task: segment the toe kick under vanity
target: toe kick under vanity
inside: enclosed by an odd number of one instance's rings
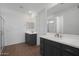
[[[43,56],[79,56],[79,36],[77,35],[72,35],[64,34],[63,33],[62,38],[59,38],[55,37],[55,34],[50,33],[45,35],[44,35],[40,37],[40,54]]]

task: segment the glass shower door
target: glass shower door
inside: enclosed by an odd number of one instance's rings
[[[4,20],[0,15],[0,56],[3,49],[4,45],[3,33],[4,29],[3,28]]]

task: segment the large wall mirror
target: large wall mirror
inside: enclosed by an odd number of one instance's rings
[[[48,19],[47,29],[49,30],[47,31],[48,33],[62,33],[62,34],[69,34],[69,35],[79,35],[79,5],[78,4],[64,4],[64,6],[63,6],[60,4],[60,6],[59,5],[55,7],[50,8],[49,10],[47,11],[47,15],[50,18]],[[52,15],[53,17],[51,17]],[[60,6],[61,6],[61,7]],[[49,16],[50,16],[50,17]]]
[[[59,19],[60,21],[59,22],[61,26],[60,27],[59,25],[60,29],[59,31],[64,34],[77,35],[79,35],[79,8],[74,8],[76,7],[73,8],[68,10],[61,13],[57,13],[56,15],[61,19]]]
[[[49,18],[48,17],[47,28],[47,32],[50,33],[63,33],[63,16],[54,16]]]

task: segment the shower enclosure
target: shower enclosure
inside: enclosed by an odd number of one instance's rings
[[[0,16],[0,55],[2,55],[2,51],[4,46],[4,18],[3,20],[2,16]]]

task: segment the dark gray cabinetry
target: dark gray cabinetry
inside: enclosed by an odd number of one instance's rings
[[[45,39],[41,40],[43,39],[41,37],[40,44],[40,53],[43,57],[45,54]]]
[[[77,48],[72,47],[67,45],[62,44],[62,55],[65,56],[79,56],[79,49]]]
[[[57,43],[56,45],[55,42],[51,43],[53,42],[46,39],[42,38],[40,40],[40,51],[41,55],[46,56],[60,56],[61,54],[61,50],[59,49],[60,47],[61,46]],[[56,46],[58,47],[55,47]]]
[[[59,56],[60,54],[60,48],[59,50],[60,46],[58,43],[54,44],[56,43],[48,40],[45,40],[45,55],[48,56],[53,56],[51,55],[55,56]],[[55,46],[56,46],[56,47],[55,48]]]
[[[68,45],[63,44],[56,42],[48,40],[49,39],[40,38],[40,54],[44,56],[79,56],[79,49],[77,48],[72,47]]]
[[[25,42],[28,44],[32,44],[36,45],[37,38],[37,34],[31,34],[25,33]]]

